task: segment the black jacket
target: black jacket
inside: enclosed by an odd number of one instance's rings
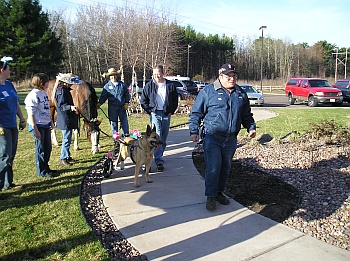
[[[156,100],[158,89],[158,85],[152,80],[147,83],[143,89],[140,101],[142,108],[149,114],[156,111],[157,107],[157,98]],[[178,106],[178,94],[176,88],[172,82],[168,80],[165,79],[166,85],[166,98],[164,106],[164,113],[165,115],[172,114],[175,112]]]
[[[78,127],[78,116],[75,111],[71,111],[71,106],[73,106],[73,100],[72,96],[70,92],[71,90],[72,89],[64,85],[59,85],[57,88],[55,95],[56,102],[57,120],[56,119],[58,129],[61,130],[77,129]]]

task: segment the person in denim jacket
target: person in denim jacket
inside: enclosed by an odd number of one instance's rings
[[[108,115],[112,132],[112,136],[116,132],[118,132],[118,118],[120,119],[121,127],[124,136],[129,136],[129,127],[127,115],[128,105],[129,107],[130,96],[129,92],[125,84],[119,79],[120,75],[120,72],[113,68],[110,68],[104,76],[109,77],[109,81],[103,88],[97,107],[98,109],[108,99]]]
[[[177,108],[178,104],[178,94],[176,88],[172,82],[164,78],[164,70],[162,65],[156,65],[153,69],[153,80],[148,82],[143,89],[140,101],[142,107],[150,116],[150,120],[151,124],[156,126],[156,131],[159,136],[162,143],[161,148],[154,148],[154,156],[155,162],[157,166],[157,171],[161,172],[164,171],[164,163],[163,154],[166,147],[166,142],[169,131],[170,125],[171,117],[175,112]]]
[[[239,87],[236,83],[238,73],[235,67],[231,64],[223,64],[219,70],[218,79],[212,84],[206,86],[199,92],[191,112],[189,121],[190,139],[194,142],[198,142],[199,138],[199,127],[203,119],[205,134],[203,144],[204,155],[206,164],[205,179],[205,194],[207,197],[206,208],[211,211],[216,210],[216,201],[224,205],[229,205],[229,200],[223,193],[231,167],[232,158],[237,148],[237,137],[242,125],[249,133],[250,138],[256,137],[256,127],[255,123],[246,92]]]

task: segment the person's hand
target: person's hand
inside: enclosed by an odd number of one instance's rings
[[[37,127],[34,127],[35,135],[36,139],[39,140],[41,139],[41,135]]]
[[[128,110],[129,106],[128,102],[127,104],[126,102],[123,106],[124,110]]]
[[[21,120],[19,123],[19,129],[22,130],[26,127],[26,121],[25,120]]]
[[[196,142],[200,141],[199,140],[199,138],[198,134],[192,134],[190,137],[191,141]]]
[[[96,109],[100,109],[101,105],[100,103],[97,103],[96,107],[98,108]]]
[[[251,139],[254,138],[255,138],[256,134],[256,130],[250,130],[249,133],[249,135]]]
[[[5,131],[3,127],[2,127],[0,123],[0,135],[5,135]]]
[[[71,105],[73,106],[70,107],[71,111],[77,111],[76,106]]]

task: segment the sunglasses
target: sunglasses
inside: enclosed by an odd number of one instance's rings
[[[1,58],[1,60],[3,63],[2,69],[3,71],[6,67],[8,61],[12,61],[14,59],[12,57],[8,57],[4,56],[5,57]]]

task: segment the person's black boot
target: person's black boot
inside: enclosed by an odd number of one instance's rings
[[[213,211],[216,210],[216,202],[214,197],[207,197],[206,207],[209,211]]]

